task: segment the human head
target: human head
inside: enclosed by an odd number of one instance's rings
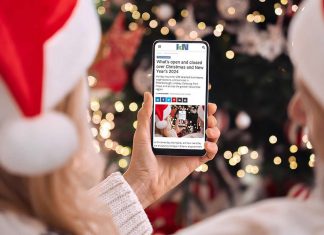
[[[324,45],[323,41],[324,35],[324,0],[305,0],[301,5],[297,14],[292,21],[289,33],[289,42],[290,56],[295,67],[295,80],[296,92],[289,105],[289,111],[290,117],[300,125],[307,128],[309,137],[318,156],[324,154],[324,149],[321,143],[324,136],[324,91],[324,63],[322,57],[324,54]]]
[[[15,2],[10,0],[0,1],[0,43],[2,50],[0,57],[0,212],[9,211],[35,218],[51,229],[70,234],[115,234],[114,227],[112,220],[106,210],[104,215],[96,206],[97,199],[89,195],[87,191],[98,179],[95,173],[101,170],[87,167],[91,164],[95,164],[97,156],[92,146],[92,138],[86,118],[86,112],[88,104],[88,93],[85,75],[95,56],[100,39],[100,30],[98,18],[92,0],[66,0],[24,1],[17,7]],[[12,133],[12,126],[16,128],[17,133]],[[30,132],[26,133],[26,124]],[[59,125],[61,121],[67,125]],[[33,129],[29,127],[36,127],[40,129]]]

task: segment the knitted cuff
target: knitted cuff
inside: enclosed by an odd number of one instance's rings
[[[130,186],[119,172],[116,172],[107,177],[107,178],[92,189],[91,191],[96,191],[102,201],[109,206],[113,219],[121,235],[141,235],[152,234],[152,227],[144,210],[137,197]]]

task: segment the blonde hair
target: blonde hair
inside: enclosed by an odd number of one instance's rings
[[[79,133],[81,149],[77,152],[65,166],[51,173],[44,175],[32,177],[16,176],[11,174],[0,168],[0,210],[5,211],[14,211],[20,215],[24,215],[35,218],[41,221],[51,230],[65,233],[78,235],[85,234],[117,234],[116,229],[105,205],[101,205],[98,199],[90,195],[87,191],[87,187],[82,180],[87,178],[86,171],[85,155],[90,154],[95,154],[92,147],[92,139],[86,117],[86,107],[87,101],[85,97],[85,82],[83,81],[57,106],[56,111],[63,112],[73,120]]]

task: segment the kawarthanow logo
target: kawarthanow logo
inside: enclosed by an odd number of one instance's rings
[[[189,44],[176,44],[176,50],[188,50],[189,48]]]

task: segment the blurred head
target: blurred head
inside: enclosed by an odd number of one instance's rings
[[[289,47],[290,57],[293,63],[296,72],[294,77],[296,90],[289,106],[289,110],[290,118],[300,125],[305,126],[312,144],[318,157],[324,157],[324,148],[322,142],[324,135],[324,64],[323,60],[324,50],[324,0],[305,0],[300,6],[298,12],[292,21],[289,31]]]
[[[102,168],[97,164],[99,159],[92,146],[92,140],[86,116],[88,101],[88,93],[85,75],[95,56],[100,40],[100,29],[97,15],[91,0],[47,0],[43,1],[22,2],[18,9],[14,1],[0,1],[0,44],[3,48],[0,57],[0,211],[11,211],[38,219],[51,229],[70,234],[115,234],[115,228],[107,210],[88,194],[88,188],[98,182]]]
[[[295,79],[295,92],[290,102],[288,110],[289,115],[292,121],[293,121],[299,125],[305,127],[307,130],[308,137],[312,144],[316,154],[319,157],[324,157],[324,147],[323,143],[324,135],[324,108],[314,96],[303,80],[297,77]]]

